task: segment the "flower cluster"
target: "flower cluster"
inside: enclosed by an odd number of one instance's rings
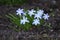
[[[24,9],[19,8],[19,9],[15,11],[17,12],[16,15],[21,15],[19,16],[23,18],[20,19],[20,24],[26,25],[24,24],[28,23],[32,24],[33,25],[37,25],[36,26],[41,24],[40,21],[41,19],[48,20],[49,16],[47,12],[45,15],[44,10],[41,9],[37,10],[32,9],[30,10],[24,11]],[[28,15],[28,16],[27,17],[27,15]],[[31,19],[32,19],[32,20],[31,21]],[[31,22],[32,22],[33,23],[31,23]]]

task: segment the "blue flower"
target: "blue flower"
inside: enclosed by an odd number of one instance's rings
[[[44,12],[43,10],[39,10],[38,9],[37,14],[35,14],[34,18],[41,19],[42,19],[42,14],[43,16]]]
[[[36,12],[34,9],[30,9],[32,10],[28,10],[28,15],[29,13],[30,17],[35,14],[33,13]]]
[[[41,16],[44,14],[44,10],[38,10],[37,13],[40,17]]]
[[[40,24],[40,23],[39,19],[34,19],[32,24],[36,25]]]
[[[43,18],[46,20],[48,20],[49,16],[48,13],[46,14],[44,14]]]
[[[20,24],[25,24],[26,22],[29,23],[29,19],[28,21],[26,16],[25,18],[24,15],[22,20],[20,20]]]
[[[34,18],[40,19],[38,18],[42,19],[42,18],[39,14],[35,14]]]
[[[21,15],[20,16],[25,13],[24,12],[23,10],[25,9],[20,9],[20,7],[17,11],[16,9],[17,15]]]

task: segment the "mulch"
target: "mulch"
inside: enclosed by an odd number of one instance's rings
[[[50,1],[46,3],[44,3],[42,2],[42,3],[36,4],[34,3],[34,4],[30,4],[28,5],[28,4],[20,6],[19,5],[14,5],[14,6],[12,6],[11,5],[9,6],[9,5],[0,5],[0,38],[1,40],[20,40],[21,39],[21,40],[28,40],[29,39],[29,40],[37,40],[38,39],[39,40],[40,38],[43,39],[43,38],[41,38],[42,36],[46,36],[47,37],[49,36],[49,37],[60,37],[60,6],[59,6],[60,1],[58,0],[56,1],[56,4],[52,4],[52,3],[50,3]],[[30,8],[36,8],[36,7],[39,7],[45,10],[45,12],[48,12],[50,14],[51,12],[53,12],[54,16],[52,16],[49,21],[52,25],[51,25],[52,26],[52,29],[48,31],[45,29],[43,30],[41,29],[42,31],[34,29],[32,31],[27,31],[27,32],[21,31],[21,32],[17,32],[11,29],[10,30],[8,26],[12,25],[12,23],[10,21],[5,15],[7,15],[7,14],[12,13],[12,14],[16,13],[16,10],[21,7],[21,8],[27,8],[27,9],[30,9]],[[51,11],[51,10],[53,10]],[[35,30],[35,31],[34,30]],[[41,37],[40,36],[41,36]],[[37,37],[38,37],[38,38]]]

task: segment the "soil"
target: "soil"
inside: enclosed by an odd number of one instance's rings
[[[23,5],[22,6],[16,5],[13,6],[9,5],[0,5],[0,40],[50,40],[48,39],[49,37],[52,38],[52,37],[55,38],[60,37],[60,6],[59,5],[60,1],[58,0],[54,1],[45,1],[47,2],[43,1],[45,2],[41,1],[41,3],[35,3]],[[54,15],[50,17],[48,22],[51,23],[51,27],[53,28],[50,29],[46,28],[42,28],[36,29],[36,28],[32,30],[28,31],[23,31],[17,32],[9,28],[9,26],[13,25],[10,21],[5,15],[9,14],[10,13],[15,14],[17,9],[20,8],[28,8],[26,9],[37,8],[35,7],[39,7],[45,10],[45,13],[49,12],[47,13],[51,14],[53,12]],[[57,3],[52,3],[55,2]],[[48,38],[44,38],[47,37],[48,37]],[[59,40],[60,40],[60,39],[56,39]]]

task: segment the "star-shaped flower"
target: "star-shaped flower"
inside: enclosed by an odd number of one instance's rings
[[[25,18],[24,15],[22,20],[20,20],[20,24],[25,24],[26,22],[29,23],[29,19],[28,21],[26,16]]]
[[[24,10],[23,12],[24,9],[20,9],[20,7],[17,11],[16,9],[17,15],[19,15],[24,14]]]
[[[42,18],[39,14],[35,14],[34,18],[40,19],[39,18],[41,19]]]
[[[28,9],[28,13],[30,16],[34,15],[34,12],[37,12],[33,9],[29,10]]]
[[[44,10],[38,10],[37,13],[38,15],[42,16],[44,14]]]
[[[39,19],[34,19],[32,24],[36,25],[40,24]]]
[[[37,14],[35,14],[34,18],[38,18],[42,19],[42,16],[44,12],[43,10],[39,10],[38,9]]]
[[[48,14],[44,14],[43,18],[46,20],[48,20],[49,16]]]

